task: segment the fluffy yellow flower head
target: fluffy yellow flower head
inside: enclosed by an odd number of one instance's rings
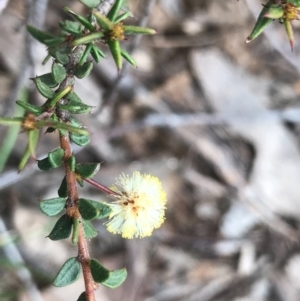
[[[119,176],[113,190],[120,194],[117,201],[109,204],[112,210],[109,216],[109,220],[106,224],[108,231],[116,234],[120,234],[125,238],[130,238],[150,236],[153,230],[160,227],[164,220],[165,216],[164,212],[166,208],[166,193],[163,191],[161,183],[156,177],[135,171],[131,177],[123,174]]]

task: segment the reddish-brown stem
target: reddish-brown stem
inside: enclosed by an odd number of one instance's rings
[[[83,180],[87,182],[100,190],[109,195],[114,196],[120,196],[122,195],[118,193],[103,185],[99,183],[92,179],[88,178],[83,178]]]
[[[71,169],[68,163],[68,159],[72,156],[72,151],[68,134],[60,134],[60,141],[61,147],[64,151],[64,165],[66,174],[66,178],[68,190],[68,197],[66,206],[67,210],[67,214],[72,217],[81,219],[78,209],[77,202],[78,204],[78,192],[76,179],[75,174]],[[81,222],[79,223],[78,246],[78,259],[80,263],[82,268],[85,286],[86,300],[89,301],[95,301],[95,296],[94,292],[95,284],[92,276],[91,271],[89,264],[90,262],[90,258],[86,240],[84,235],[83,226]]]

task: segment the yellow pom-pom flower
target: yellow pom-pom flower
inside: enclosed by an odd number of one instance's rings
[[[160,227],[165,218],[166,201],[166,193],[163,191],[161,183],[156,177],[135,171],[131,177],[123,174],[118,177],[116,185],[111,188],[119,194],[119,196],[115,195],[118,200],[108,205],[112,208],[112,210],[109,216],[109,220],[106,224],[108,231],[117,234],[121,234],[123,238],[147,237],[151,235],[153,230]]]

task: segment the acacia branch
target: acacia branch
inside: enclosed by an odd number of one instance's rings
[[[76,175],[71,169],[68,162],[69,159],[72,155],[72,151],[68,134],[60,134],[60,141],[61,147],[64,151],[64,165],[65,169],[66,179],[68,190],[68,196],[66,206],[68,215],[73,218],[77,218],[81,221],[81,217],[78,208],[78,192],[76,179]],[[95,284],[91,273],[90,264],[90,257],[86,240],[84,235],[83,226],[82,222],[79,222],[78,245],[78,259],[80,263],[82,268],[85,286],[86,301],[95,301],[95,296],[94,292]]]

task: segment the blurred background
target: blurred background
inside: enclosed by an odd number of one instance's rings
[[[110,55],[99,63],[88,77],[76,83],[75,90],[86,103],[95,106],[93,113],[80,118],[91,133],[91,144],[86,148],[73,147],[80,162],[102,162],[101,168],[95,179],[109,187],[120,173],[131,174],[134,169],[160,177],[168,196],[166,221],[150,238],[127,240],[107,232],[102,221],[94,223],[100,234],[89,242],[91,255],[110,269],[126,267],[129,276],[122,286],[114,290],[99,286],[96,295],[102,301],[300,301],[300,249],[299,240],[300,198],[300,109],[299,105],[300,83],[300,48],[299,23],[294,22],[296,50],[292,53],[283,27],[274,21],[264,35],[249,44],[244,44],[262,7],[260,0],[139,0],[128,0],[128,7],[134,13],[130,23],[153,27],[160,33],[156,37],[130,38],[122,43],[137,61],[138,69],[127,65],[119,76]],[[71,256],[76,256],[78,250],[67,240],[53,242],[46,238],[57,219],[47,217],[39,211],[39,200],[57,196],[57,190],[63,177],[63,171],[58,169],[45,173],[37,170],[35,162],[31,162],[21,173],[17,174],[17,167],[27,142],[26,133],[20,133],[0,178],[0,301],[55,301],[76,300],[83,289],[82,279],[64,288],[54,288],[50,284],[62,264]],[[44,46],[31,40],[26,34],[26,22],[58,34],[58,22],[68,17],[62,10],[65,5],[81,15],[86,12],[82,4],[74,0],[46,1],[0,0],[0,6],[5,7],[0,16],[0,84],[1,116],[21,114],[15,103],[24,87],[29,88],[29,101],[41,105],[44,100],[36,93],[29,78],[49,72],[50,64],[40,65],[47,53]],[[41,135],[37,153],[39,159],[58,146],[57,134]],[[86,185],[80,192],[80,196],[97,200],[106,200],[104,194]],[[12,136],[8,129],[0,127],[1,143],[0,156],[4,156],[4,147]]]

